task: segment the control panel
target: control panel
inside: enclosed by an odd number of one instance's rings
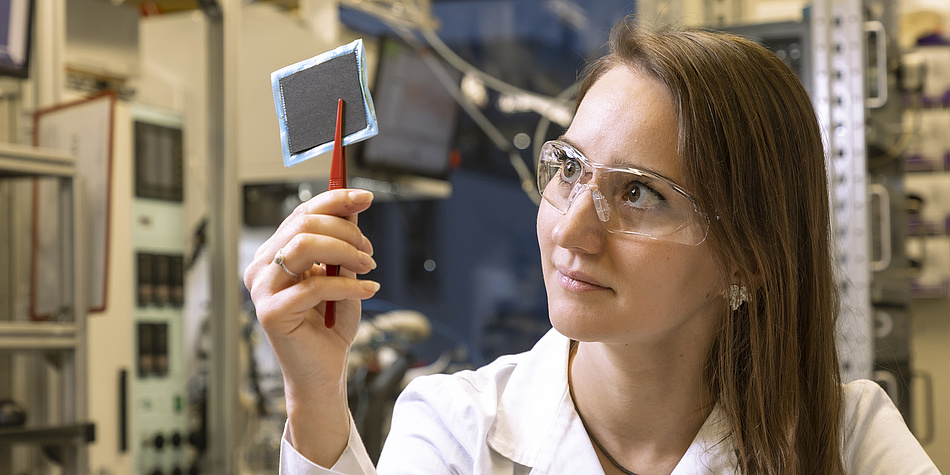
[[[132,334],[134,361],[129,379],[128,410],[129,425],[127,439],[133,462],[133,473],[141,475],[176,475],[194,473],[189,443],[189,427],[184,339],[184,260],[185,250],[182,123],[178,115],[136,105],[133,109],[134,156],[132,258],[135,265]]]

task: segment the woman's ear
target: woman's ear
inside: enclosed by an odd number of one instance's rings
[[[761,281],[756,274],[750,274],[740,271],[736,266],[729,274],[727,281],[728,287],[723,296],[725,297],[730,308],[735,311],[745,303],[751,300],[752,297],[761,286]]]
[[[751,295],[761,288],[764,283],[760,274],[756,271],[741,270],[738,266],[733,266],[726,284],[743,286],[747,288],[749,295]]]

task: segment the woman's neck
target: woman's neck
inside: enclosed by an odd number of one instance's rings
[[[634,349],[628,345],[610,345],[599,343],[578,343],[572,353],[569,375],[576,406],[593,436],[620,462],[632,470],[651,473],[638,465],[655,468],[667,467],[671,470],[686,451],[712,409],[714,401],[709,392],[704,375],[706,351],[702,348],[654,348],[650,350]]]

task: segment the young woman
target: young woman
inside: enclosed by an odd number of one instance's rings
[[[436,473],[839,474],[934,474],[938,472],[883,391],[869,380],[841,385],[834,338],[838,305],[833,275],[824,153],[810,99],[793,72],[764,48],[737,37],[702,31],[647,33],[628,20],[613,29],[610,52],[588,68],[573,122],[563,136],[544,145],[538,171],[542,201],[536,223],[553,329],[528,353],[504,357],[476,371],[418,378],[401,394],[377,470],[384,473]],[[287,473],[364,473],[375,472],[351,421],[346,402],[346,358],[359,321],[360,300],[373,296],[379,284],[354,278],[375,268],[370,241],[358,230],[355,216],[369,207],[373,196],[357,189],[326,192],[301,205],[260,248],[244,279],[284,372],[288,413],[280,466]],[[321,313],[327,300],[337,301],[337,326],[325,329]],[[349,273],[329,278],[316,262],[342,265]]]

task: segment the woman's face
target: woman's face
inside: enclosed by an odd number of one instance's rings
[[[581,341],[668,343],[672,337],[698,343],[694,338],[711,339],[725,302],[722,295],[727,285],[716,266],[708,243],[691,246],[635,235],[609,232],[599,219],[589,190],[583,190],[564,215],[543,199],[540,205],[537,228],[552,325],[562,334]],[[563,138],[595,163],[634,167],[656,172],[683,186],[682,161],[676,152],[678,127],[671,98],[664,85],[650,76],[619,65],[609,71],[592,86],[581,103],[573,122]]]

